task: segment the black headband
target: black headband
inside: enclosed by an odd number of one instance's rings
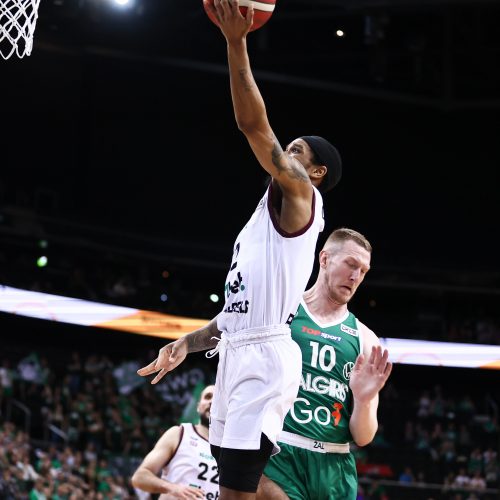
[[[306,142],[314,153],[320,164],[327,167],[327,172],[326,177],[320,185],[319,188],[320,192],[325,193],[333,188],[340,180],[342,173],[342,161],[338,150],[329,142],[323,138],[318,136],[303,136],[299,138]]]

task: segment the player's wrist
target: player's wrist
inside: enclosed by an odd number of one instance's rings
[[[162,481],[161,489],[162,490],[157,493],[164,494],[174,494],[176,491],[176,485],[167,481],[163,480]]]
[[[353,401],[355,405],[359,408],[363,407],[367,409],[369,409],[373,400],[373,398],[361,397],[356,397],[353,393]]]
[[[247,44],[246,43],[246,34],[245,36],[234,39],[226,39],[228,48],[229,51],[233,50],[238,52],[242,51],[246,51]]]

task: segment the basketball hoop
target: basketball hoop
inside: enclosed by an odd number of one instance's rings
[[[0,55],[5,59],[9,59],[15,52],[19,58],[32,54],[33,38],[37,19],[40,0],[0,0]]]

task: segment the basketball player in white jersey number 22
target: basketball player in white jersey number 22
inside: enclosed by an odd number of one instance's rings
[[[210,451],[208,440],[208,433],[209,417],[213,396],[214,386],[209,385],[202,390],[197,408],[200,419],[199,424],[184,423],[170,428],[163,434],[132,476],[132,483],[135,488],[151,493],[160,494],[159,500],[188,499],[206,498],[208,500],[215,500],[219,498],[218,472],[216,462]]]

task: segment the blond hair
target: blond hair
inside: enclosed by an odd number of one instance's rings
[[[362,247],[366,250],[371,253],[372,251],[372,247],[370,243],[364,235],[352,229],[343,227],[344,228],[339,228],[333,231],[328,238],[323,246],[323,250],[327,249],[333,245],[338,244],[342,244],[347,241],[353,241],[357,244]]]

